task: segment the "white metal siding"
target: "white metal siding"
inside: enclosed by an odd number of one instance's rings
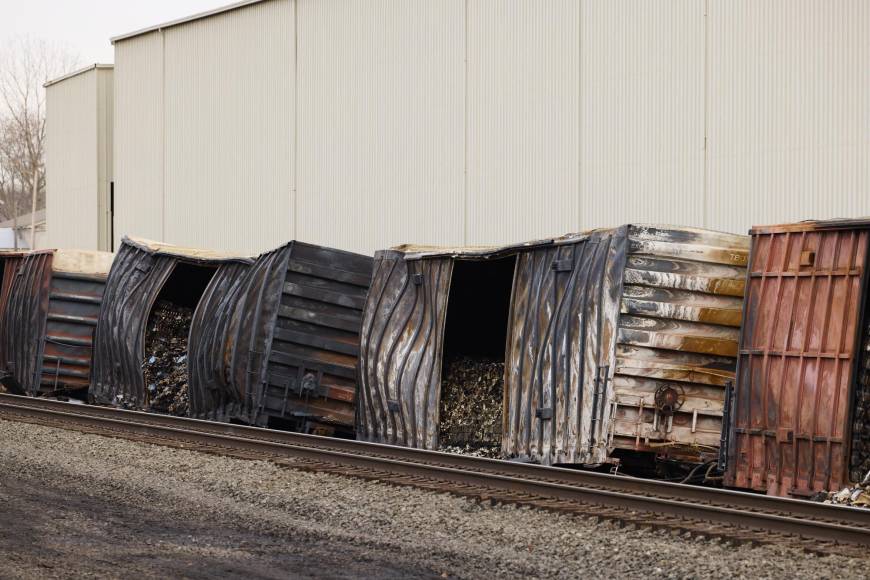
[[[293,3],[289,0],[272,0],[165,30],[165,228],[163,240],[169,243],[251,253],[271,248],[293,237],[291,199],[291,148],[294,78],[294,42]]]
[[[560,234],[576,229],[579,210],[580,78],[580,4],[574,0],[537,1],[470,0],[468,4],[468,100],[467,159],[468,167],[466,244],[499,244]]]
[[[97,165],[98,181],[97,216],[98,244],[95,248],[102,251],[110,251],[112,247],[112,224],[110,203],[111,185],[114,178],[113,159],[113,136],[114,132],[113,113],[113,79],[114,73],[113,69],[102,69],[97,69]]]
[[[121,40],[116,45],[116,236],[129,233],[193,245],[252,252],[293,238],[364,252],[399,243],[498,243],[630,222],[662,222],[743,232],[752,224],[818,217],[870,215],[870,34],[870,5],[860,0],[739,0],[727,3],[708,0],[548,0],[271,0]]]
[[[454,244],[463,242],[464,198],[464,2],[460,0],[298,0],[298,193],[297,236],[307,241],[366,252],[410,240],[422,243]]]
[[[763,2],[744,0],[724,3],[710,1],[710,83],[708,183],[710,202],[710,226],[744,233],[752,224],[776,223],[803,219],[870,215],[870,32],[870,4],[864,0],[768,0]]]
[[[47,243],[53,246],[87,249],[98,249],[98,108],[97,70],[91,70],[47,87],[46,156],[46,207]],[[29,208],[19,208],[23,214]]]
[[[581,5],[581,211],[578,224],[584,228],[611,226],[635,221],[671,223],[704,226],[704,59],[705,36],[704,2],[696,0],[663,0],[639,2],[635,0],[585,0]]]
[[[133,38],[115,46],[114,105],[115,132],[114,139],[115,185],[114,248],[119,246],[121,236],[128,234],[162,241],[164,232],[163,165],[164,150],[163,133],[163,33],[159,31]],[[199,222],[204,229],[210,227],[206,222]],[[196,216],[187,216],[193,224]]]

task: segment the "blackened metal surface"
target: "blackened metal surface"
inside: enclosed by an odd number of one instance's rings
[[[105,286],[105,277],[54,271],[51,278],[41,367],[40,390],[45,393],[60,393],[70,391],[86,391],[89,387],[93,347],[93,339]]]
[[[360,348],[360,388],[357,409],[357,435],[358,439],[429,449],[438,449],[438,419],[446,310],[454,259],[446,257],[406,260],[404,252],[383,250],[375,255],[375,273],[367,299],[363,321]]]
[[[723,408],[726,384],[734,380],[749,246],[749,237],[698,229],[664,226],[632,225],[627,228],[627,245],[619,308],[618,335],[614,352],[612,418],[609,424],[612,447],[652,452],[695,461],[716,458],[721,440]]]
[[[239,338],[237,330],[243,316],[234,316],[240,295],[246,288],[251,265],[246,263],[231,263],[216,272],[206,289],[193,315],[188,346],[188,360],[190,411],[191,417],[215,420],[227,420],[241,414],[243,392],[237,390],[227,372],[234,349]]]
[[[40,382],[38,376],[41,369],[41,353],[44,342],[51,281],[53,252],[49,251],[33,252],[23,259],[15,275],[4,315],[4,322],[2,326],[2,335],[5,371],[9,372],[26,393],[33,396],[38,394]]]
[[[438,448],[438,416],[444,327],[447,316],[454,263],[459,259],[473,263],[514,254],[516,258],[506,349],[502,452],[505,457],[548,463],[597,463],[608,460],[614,449],[653,452],[696,461],[705,450],[715,459],[720,442],[725,383],[734,378],[748,244],[748,237],[687,228],[632,225],[501,248],[468,250],[401,247],[376,254],[376,273],[366,306],[361,353],[361,397],[358,419],[359,438],[431,449]],[[499,290],[484,287],[471,290],[485,293]]]
[[[106,275],[93,267],[111,260],[110,254],[87,252],[63,251],[63,260],[59,259],[56,251],[33,252],[22,259],[12,279],[7,306],[4,313],[0,351],[4,352],[4,365],[19,385],[30,395],[72,393],[83,394],[88,388],[92,358],[92,340]],[[90,264],[81,271],[75,271],[76,264]],[[61,264],[66,268],[73,266],[72,271],[60,270]]]
[[[178,264],[190,264],[214,268],[216,278],[228,279],[221,270],[238,268],[238,264],[249,264],[246,258],[221,257],[206,251],[174,247],[125,237],[117,254],[108,277],[95,335],[94,357],[90,393],[96,403],[142,407],[148,400],[142,367],[146,327],[152,306]]]
[[[772,495],[808,495],[818,491],[838,488],[848,481],[849,406],[852,400],[860,326],[860,306],[866,290],[869,222],[860,220],[826,222],[812,222],[753,229],[752,259],[748,280],[746,312],[742,333],[726,485],[765,491]]]
[[[5,348],[6,340],[2,338],[3,334],[2,326],[5,325],[6,318],[5,313],[11,294],[13,284],[16,279],[18,270],[26,254],[24,253],[4,252],[0,254],[0,261],[2,261],[2,279],[0,279],[0,369],[5,369],[7,361],[5,353]]]
[[[544,463],[596,463],[606,460],[608,453],[608,420],[609,416],[608,375],[616,336],[617,306],[626,247],[626,229],[593,232],[569,244],[557,245],[521,253],[518,258],[514,281],[506,358],[505,406],[502,446],[504,456]]]
[[[370,257],[294,241],[274,251],[262,255],[227,291],[234,293],[232,298],[208,289],[197,313],[191,341],[202,343],[205,338],[211,346],[205,347],[191,368],[191,412],[196,416],[218,418],[237,418],[252,424],[264,425],[278,421],[278,425],[300,431],[352,431],[353,425],[362,309],[372,276],[372,261]],[[206,310],[232,312],[231,321],[210,328],[203,324]]]

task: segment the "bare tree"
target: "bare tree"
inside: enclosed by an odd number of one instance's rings
[[[45,98],[44,83],[73,70],[79,60],[65,49],[38,39],[20,37],[6,43],[0,50],[0,137],[0,173],[6,173],[4,180],[3,203],[12,207],[4,207],[4,213],[11,213],[16,221],[22,207],[22,198],[29,194],[31,209],[31,232],[30,247],[35,248],[35,214],[40,205],[44,206],[45,176]]]

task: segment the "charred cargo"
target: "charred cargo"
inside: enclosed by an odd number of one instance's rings
[[[179,247],[156,242],[124,237],[107,280],[95,338],[93,374],[90,387],[90,396],[94,402],[147,410],[154,410],[182,415],[187,414],[187,405],[189,333],[193,314],[210,283],[214,292],[221,292],[244,274],[252,260],[243,257],[223,255],[212,251]]]
[[[362,311],[372,275],[372,258],[338,250],[293,241],[280,248],[262,255],[227,289],[209,286],[195,315],[191,333],[190,387],[192,416],[285,428],[303,432],[352,435],[357,385],[357,362]]]
[[[860,482],[870,469],[870,319],[870,293],[868,289],[868,245],[870,219],[805,222],[753,228],[744,325],[742,329],[736,387],[733,399],[725,482],[729,486],[752,489],[774,495],[810,496],[820,491],[837,489],[850,482]]]
[[[23,391],[31,396],[46,395],[71,395],[86,398],[92,366],[94,334],[107,276],[113,257],[111,253],[69,250],[45,250],[15,258],[18,267],[13,271],[11,284],[6,288],[6,276],[13,264],[7,263],[4,268],[4,292],[6,296],[0,333],[0,351],[8,378]]]
[[[504,364],[501,429],[497,436],[503,457],[546,463],[599,463],[612,461],[619,451],[641,452],[688,461],[714,460],[720,444],[725,387],[734,377],[748,246],[747,237],[688,228],[631,225],[503,248],[457,250],[405,247],[379,252],[363,325],[358,436],[363,439],[430,449],[453,444],[454,433],[441,433],[442,364],[467,355]]]

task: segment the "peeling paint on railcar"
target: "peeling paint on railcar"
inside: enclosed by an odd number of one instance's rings
[[[742,329],[737,381],[733,401],[725,482],[730,486],[758,490],[773,495],[807,496],[822,490],[838,489],[849,482],[849,455],[856,433],[851,423],[856,403],[857,361],[863,317],[867,318],[870,219],[848,219],[753,227],[752,232],[752,257],[748,280],[745,323]]]
[[[371,280],[372,258],[361,255],[294,241],[256,258],[251,267],[228,286],[208,288],[197,310],[191,330],[191,415],[197,417],[226,420],[236,419],[252,424],[286,427],[295,431],[349,434],[353,429],[360,328],[365,297]],[[221,318],[208,312],[224,313]]]
[[[4,354],[3,366],[28,395],[67,394],[85,396],[91,375],[93,351],[93,337],[109,267],[113,256],[109,253],[69,250],[46,250],[29,253],[21,259],[11,284],[0,333],[0,352]]]
[[[499,248],[445,249],[402,247],[376,255],[376,272],[364,317],[359,435],[362,439],[434,449],[438,446],[437,412],[444,330],[453,265],[457,260],[480,261],[515,255],[516,261],[508,326],[502,452],[505,457],[548,463],[601,463],[617,448],[673,455],[695,460],[719,447],[725,385],[734,375],[749,238],[698,229],[632,225]],[[656,402],[656,393],[669,388],[679,399],[679,408],[665,412]]]

